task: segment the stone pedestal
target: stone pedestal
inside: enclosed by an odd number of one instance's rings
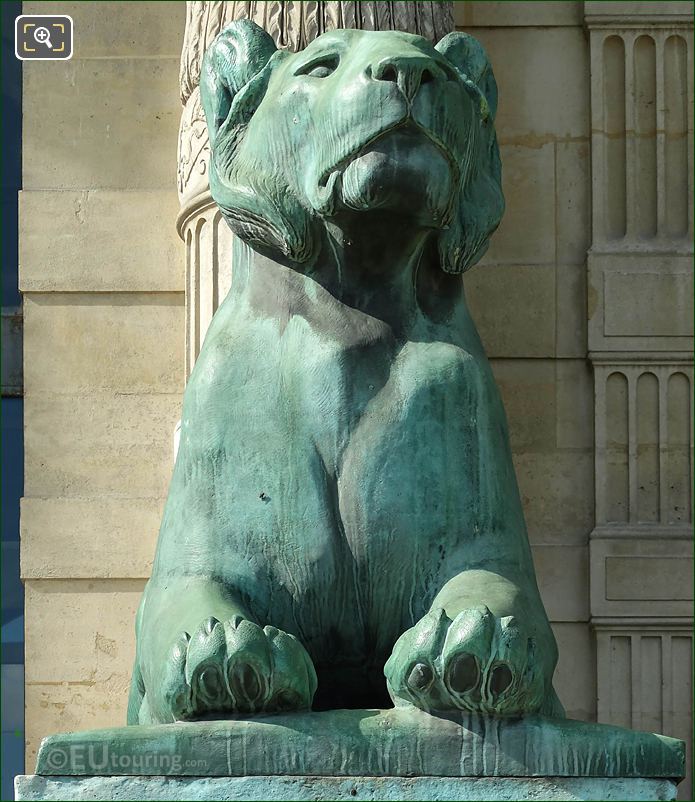
[[[520,802],[531,800],[676,800],[676,784],[667,780],[627,778],[532,778],[358,777],[354,778],[298,776],[285,777],[271,776],[260,777],[208,778],[136,777],[47,777],[32,775],[18,777],[16,782],[17,800],[191,800],[262,802],[266,800],[336,800],[475,800]]]
[[[17,778],[17,800],[156,799],[256,800],[267,799],[472,800],[590,799],[653,800],[675,799],[676,784],[684,775],[684,745],[676,739],[604,725],[531,717],[520,719],[495,719],[465,714],[431,715],[410,708],[390,710],[348,710],[111,729],[51,736],[43,741],[37,761],[37,775]]]

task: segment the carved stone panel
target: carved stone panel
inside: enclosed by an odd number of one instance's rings
[[[646,619],[635,621],[615,619],[596,628],[598,673],[597,680],[598,706],[598,722],[662,733],[686,741],[686,764],[688,775],[678,787],[678,799],[691,800],[692,778],[692,628],[687,624]]]
[[[613,536],[618,528],[623,534],[672,536],[675,532],[688,537],[692,527],[693,435],[692,431],[693,389],[692,365],[684,361],[663,359],[637,362],[613,358],[594,362],[596,417],[596,526],[594,537]]]
[[[593,239],[589,257],[589,351],[659,351],[690,350],[692,339],[692,178],[688,154],[692,153],[693,121],[692,87],[687,79],[693,72],[692,10],[687,14],[679,3],[660,3],[652,18],[635,4],[585,3],[590,34],[592,92],[592,175]]]

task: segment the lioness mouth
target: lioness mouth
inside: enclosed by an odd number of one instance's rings
[[[358,146],[332,167],[325,171],[320,177],[318,182],[321,189],[329,189],[329,183],[332,190],[335,186],[335,182],[350,164],[361,156],[382,139],[386,139],[395,134],[403,134],[413,139],[413,143],[422,138],[430,141],[441,153],[449,164],[455,184],[459,182],[460,174],[460,169],[457,161],[446,144],[432,131],[417,124],[412,118],[408,118],[393,126],[379,132]]]

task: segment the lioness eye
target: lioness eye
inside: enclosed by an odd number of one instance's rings
[[[339,61],[338,56],[330,56],[318,62],[313,62],[305,67],[298,70],[297,74],[317,78],[323,78],[327,77],[337,69]]]

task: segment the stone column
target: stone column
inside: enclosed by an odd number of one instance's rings
[[[691,677],[693,432],[691,427],[693,390],[692,176],[693,98],[693,20],[691,3],[585,2],[585,22],[589,32],[591,59],[593,233],[589,258],[589,349],[595,377],[596,521],[591,542],[591,614],[597,640],[598,720],[688,738],[692,728],[689,682]],[[684,782],[680,794],[690,799]]]
[[[251,18],[271,34],[279,46],[293,51],[301,49],[324,31],[339,28],[358,28],[368,30],[401,30],[422,35],[435,42],[454,29],[452,2],[221,2],[195,2],[187,2],[187,15],[180,71],[181,100],[183,105],[178,148],[178,186],[181,210],[177,223],[178,231],[185,243],[186,261],[186,375],[189,375],[197,357],[211,318],[230,286],[232,265],[231,244],[233,236],[217,211],[209,191],[207,169],[209,149],[206,127],[198,87],[202,57],[208,45],[226,24],[239,18]]]

